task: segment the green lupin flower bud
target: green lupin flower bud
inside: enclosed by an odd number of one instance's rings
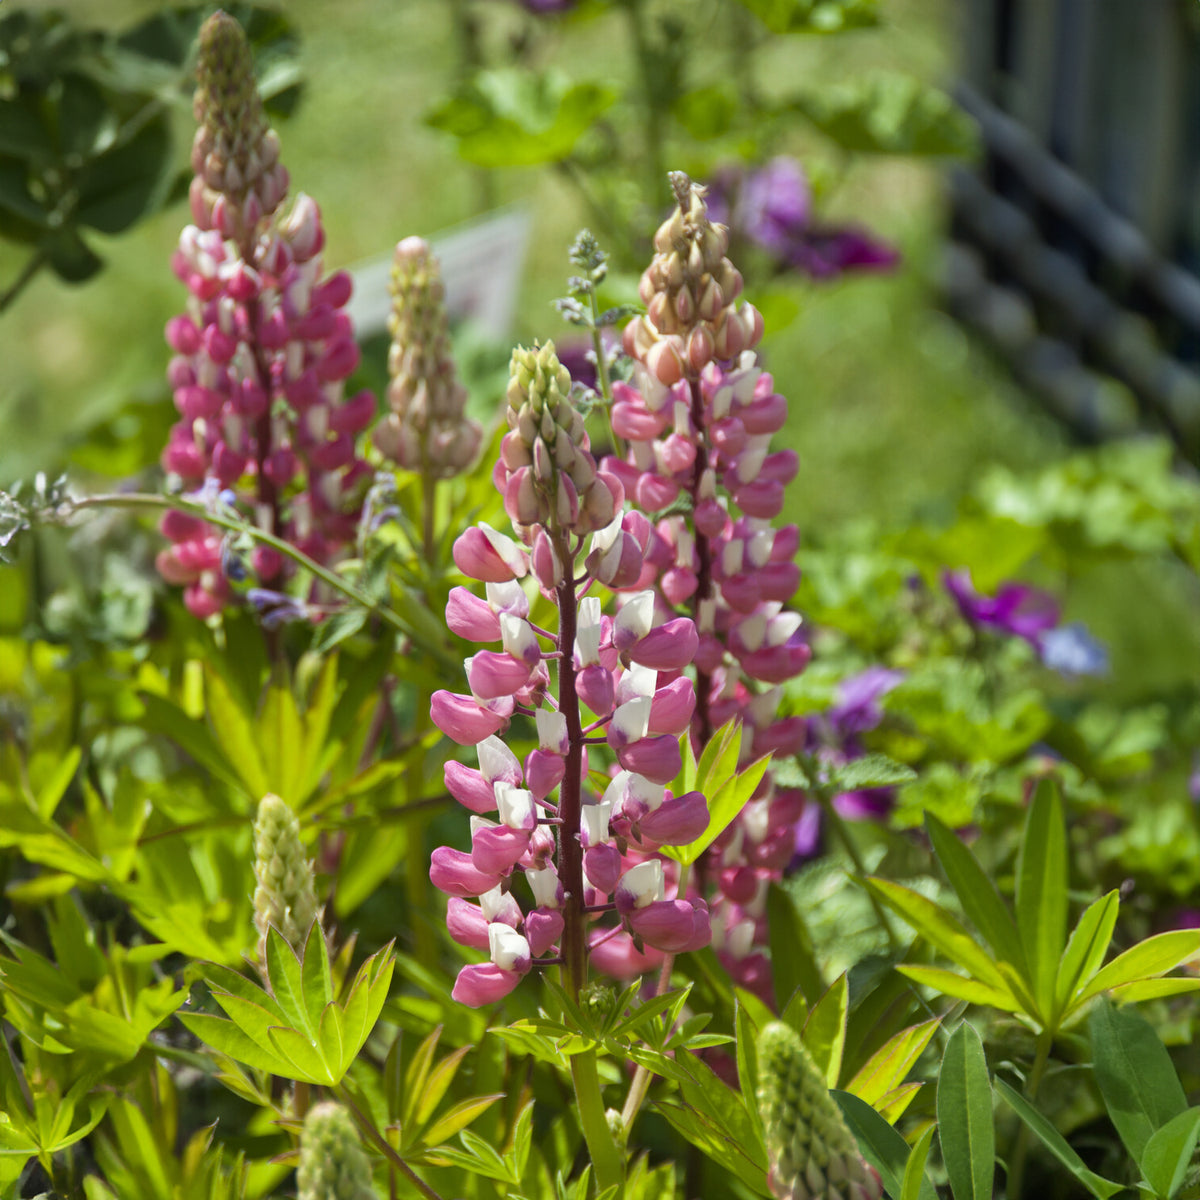
[[[654,235],[655,256],[642,277],[638,291],[648,311],[628,324],[624,335],[626,351],[667,387],[683,378],[694,379],[709,361],[735,359],[758,343],[763,333],[762,319],[751,304],[736,304],[743,287],[742,277],[725,255],[728,244],[728,230],[709,219],[704,199],[705,189],[681,172],[671,172],[670,178],[677,202],[676,210]]]
[[[480,424],[464,416],[467,392],[459,380],[452,356],[440,266],[429,245],[420,237],[408,237],[396,246],[391,278],[393,306],[388,325],[392,338],[388,362],[390,382],[387,394],[392,412],[377,428],[374,437],[381,452],[401,466],[437,479],[449,478],[464,471],[477,454],[482,434]]]
[[[571,377],[558,360],[552,341],[532,349],[516,348],[512,355],[506,419],[510,432],[503,440],[501,456],[503,467],[506,511],[519,528],[541,527],[585,533],[608,525],[624,498],[617,480],[598,474],[582,416],[571,401]]]
[[[772,1194],[780,1200],[879,1200],[882,1190],[878,1174],[863,1161],[856,1143],[827,1088],[824,1079],[796,1031],[783,1022],[772,1022],[763,1030],[758,1043],[759,1086],[758,1099],[770,1167],[768,1181]]]
[[[268,932],[272,925],[299,954],[313,925],[320,915],[315,889],[313,867],[306,857],[301,843],[299,822],[288,805],[278,796],[268,793],[260,803],[254,826],[255,874],[257,885],[254,897],[255,923],[260,935],[258,953],[259,963],[265,963]]]
[[[333,1102],[323,1102],[310,1109],[305,1119],[300,1144],[300,1159],[297,1171],[297,1200],[376,1200],[377,1194],[373,1186],[370,1163],[360,1143],[350,1115],[343,1107]]]
[[[250,47],[242,28],[234,18],[219,10],[206,20],[200,30],[193,110],[198,126],[192,149],[192,167],[195,174],[190,195],[193,218],[203,228],[214,228],[243,245],[253,238],[260,222],[274,212],[286,193],[289,176],[279,161],[279,139],[266,118],[256,84]]]

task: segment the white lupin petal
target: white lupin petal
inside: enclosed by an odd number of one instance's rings
[[[518,616],[527,617],[529,610],[528,597],[517,580],[500,582],[489,582],[485,584],[485,593],[488,604],[495,612],[512,611]]]
[[[632,636],[632,640],[637,641],[646,636],[653,626],[655,594],[652,590],[645,590],[631,596],[621,608],[615,619],[614,626],[614,636],[620,631],[628,631]]]
[[[490,922],[495,920],[501,911],[506,905],[506,899],[502,885],[498,884],[497,886],[479,896],[481,909],[486,920]]]
[[[522,830],[529,828],[531,818],[534,814],[534,803],[532,795],[529,791],[502,782],[495,785],[494,791],[497,802],[498,814],[502,823],[513,829]]]
[[[733,866],[740,865],[745,839],[744,832],[740,826],[735,826],[733,837],[722,853],[721,863],[726,866]]]
[[[691,422],[689,405],[677,399],[674,405],[674,420],[675,432],[686,439],[691,436]]]
[[[631,777],[631,772],[624,770],[619,770],[609,783],[606,788],[602,798],[602,803],[606,804],[611,808],[622,802],[629,789],[629,781]]]
[[[802,623],[802,618],[800,614],[792,612],[781,613],[770,621],[766,631],[766,641],[768,645],[773,647],[783,645],[800,627]]]
[[[629,443],[633,454],[634,464],[639,470],[644,473],[651,470],[654,465],[654,454],[652,444],[645,442],[633,441]]]
[[[599,663],[599,651],[601,636],[601,607],[598,597],[585,597],[581,603],[577,628],[575,648],[582,666],[595,665]]]
[[[723,549],[721,562],[723,574],[727,577],[739,574],[742,570],[743,565],[744,543],[740,540],[735,539],[726,543]]]
[[[622,530],[623,512],[619,512],[608,525],[592,533],[591,552],[597,551],[606,552],[613,546]],[[587,599],[596,599],[594,598],[585,598],[584,604]]]
[[[697,491],[697,499],[703,500],[716,498],[716,478],[714,468],[708,467],[702,473]]]
[[[614,712],[611,722],[611,728],[619,733],[624,739],[626,745],[647,737],[651,703],[651,698],[642,696],[634,698],[619,706]]]
[[[756,920],[765,915],[769,885],[770,881],[765,876],[757,879],[755,895],[744,905],[744,911]]]
[[[767,618],[760,612],[755,612],[744,618],[737,626],[738,635],[741,641],[750,652],[757,651],[763,644],[765,638],[767,626]]]
[[[774,687],[752,698],[747,705],[751,721],[758,726],[765,726],[771,723],[776,717],[783,693],[781,687]]]
[[[774,531],[761,531],[753,534],[749,540],[747,547],[747,556],[751,566],[757,569],[764,567],[769,561],[774,539]]]
[[[486,523],[480,522],[477,527],[483,532],[489,543],[506,565],[518,578],[524,576],[528,570],[528,559],[524,551],[512,540],[501,534]]]
[[[766,448],[758,449],[748,447],[739,455],[735,465],[735,472],[738,480],[743,483],[749,483],[756,479],[761,469],[766,456]]]
[[[769,830],[769,803],[765,800],[756,800],[746,804],[742,811],[741,818],[742,826],[751,842],[759,844],[765,839]]]
[[[717,422],[729,415],[734,394],[733,387],[726,385],[721,385],[714,394],[711,403],[712,419]]]
[[[502,612],[499,616],[503,649],[514,658],[526,661],[531,647],[540,655],[540,648],[535,635],[529,623],[521,617]]]
[[[473,838],[477,832],[482,830],[497,827],[497,823],[489,819],[473,814],[470,818],[470,830]]]
[[[750,953],[753,946],[755,930],[755,922],[747,920],[739,922],[725,933],[725,949],[735,959],[743,958]]]
[[[697,612],[696,626],[699,633],[712,633],[715,625],[716,600],[710,597],[699,601]]]
[[[519,778],[521,771],[520,762],[514,754],[497,735],[490,735],[476,746],[480,772],[488,782],[492,783],[501,776],[515,771]]]
[[[640,697],[653,697],[657,689],[657,670],[634,663],[622,676],[622,692],[631,698]]]
[[[634,897],[635,908],[643,908],[654,902],[664,899],[665,887],[662,862],[656,858],[637,864],[625,873],[618,886],[624,891]]]
[[[610,803],[603,802],[598,804],[586,804],[581,806],[581,821],[587,846],[596,846],[606,841],[610,837],[609,824],[612,807]]]
[[[518,961],[529,960],[531,956],[529,945],[526,939],[505,923],[495,922],[488,925],[489,950],[492,962],[503,970],[514,970]]]
[[[676,563],[690,568],[694,557],[694,538],[690,530],[685,527],[680,526],[675,529]]]
[[[535,719],[539,740],[539,748],[552,753],[565,755],[568,745],[568,735],[565,715],[554,710],[538,709],[535,713]]]
[[[637,799],[646,804],[650,811],[655,811],[660,807],[665,798],[665,786],[656,783],[636,773],[630,773],[628,782],[630,793]]]
[[[525,869],[525,876],[532,890],[536,907],[557,908],[559,903],[558,896],[559,878],[553,865],[542,869],[530,868]]]

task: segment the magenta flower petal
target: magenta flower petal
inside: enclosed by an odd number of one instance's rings
[[[500,882],[500,874],[491,874],[480,871],[475,867],[469,854],[443,846],[435,849],[432,854],[429,878],[436,888],[450,895],[461,897],[476,897],[497,887]]]
[[[452,990],[452,998],[458,1002],[474,1008],[497,1002],[513,991],[522,978],[520,973],[503,969],[491,963],[466,965],[461,969]]]
[[[474,745],[505,727],[507,720],[505,716],[482,707],[471,697],[440,690],[431,697],[431,716],[436,726],[454,741],[464,745]]]

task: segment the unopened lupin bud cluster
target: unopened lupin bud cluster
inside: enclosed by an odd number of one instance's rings
[[[505,498],[505,509],[525,541],[524,531],[543,526],[551,535],[561,532],[590,533],[611,523],[624,495],[611,478],[599,475],[581,415],[570,400],[571,378],[551,343],[531,349],[517,348],[512,355],[505,418],[510,432],[504,437],[494,479]]]
[[[215,206],[220,206],[227,235],[240,244],[256,232],[260,220],[273,214],[288,190],[288,173],[279,160],[280,144],[276,132],[269,126],[255,82],[250,48],[237,20],[218,11],[201,27],[193,111],[198,127],[193,143],[191,161],[194,177],[190,190],[191,207],[198,226],[212,226]]]
[[[768,1184],[776,1200],[878,1200],[883,1195],[879,1176],[862,1158],[856,1142],[798,1033],[784,1022],[770,1022],[763,1030],[758,1043],[759,1104],[769,1165]]]
[[[362,1147],[350,1115],[340,1104],[324,1101],[310,1109],[305,1119],[300,1141],[300,1158],[297,1170],[297,1200],[377,1200],[377,1194],[373,1186],[370,1162]]]
[[[427,242],[418,237],[408,237],[396,246],[391,276],[392,310],[387,324],[392,337],[388,360],[389,384],[387,398],[392,411],[376,428],[373,441],[384,455],[406,469],[420,472],[427,478],[446,479],[464,471],[476,457],[482,434],[480,424],[464,416],[468,392],[459,380],[451,351],[440,265]]]
[[[297,953],[301,952],[313,924],[320,916],[312,865],[306,856],[301,842],[299,821],[289,806],[278,796],[268,793],[260,802],[254,825],[255,923],[259,933],[258,960],[265,965],[268,931],[273,926]]]
[[[654,236],[655,256],[640,280],[639,294],[648,311],[628,324],[623,335],[626,353],[645,364],[658,381],[669,386],[686,376],[694,378],[710,361],[734,359],[757,344],[763,333],[762,317],[750,303],[736,304],[743,287],[742,277],[725,255],[728,244],[728,229],[709,220],[704,200],[705,190],[681,172],[672,172],[670,177],[677,201],[676,209]]]

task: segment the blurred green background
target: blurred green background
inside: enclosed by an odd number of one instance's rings
[[[857,517],[896,527],[917,518],[949,518],[957,500],[993,463],[1032,470],[1069,450],[1064,434],[936,304],[935,284],[943,219],[941,163],[866,155],[845,162],[799,119],[786,150],[799,156],[826,187],[818,204],[824,219],[864,223],[899,247],[904,260],[896,273],[815,284],[796,278],[772,296],[762,354],[792,406],[786,440],[802,457],[786,514],[812,543]],[[452,88],[461,52],[454,5],[441,0],[292,0],[286,10],[300,31],[305,94],[294,115],[279,127],[294,190],[313,194],[325,214],[327,267],[351,266],[380,254],[408,234],[431,235],[479,214],[479,176],[456,156],[452,139],[423,125],[421,115]],[[138,416],[108,422],[100,454],[73,451],[83,434],[130,405],[166,406],[164,322],[183,306],[184,293],[167,264],[187,212],[182,202],[139,224],[125,237],[93,239],[108,266],[94,281],[76,289],[43,273],[0,320],[0,482],[64,465],[128,470]],[[758,86],[766,93],[804,83],[830,87],[872,68],[901,70],[943,87],[954,82],[960,33],[953,0],[885,0],[881,26],[832,37],[779,36],[762,57]],[[1093,622],[1100,637],[1115,638],[1115,667],[1134,667],[1138,686],[1200,670],[1200,636],[1194,632],[1189,587],[1127,575],[1073,588],[1067,611]],[[569,334],[550,303],[565,290],[568,245],[586,217],[575,193],[551,168],[513,168],[493,172],[494,201],[531,205],[534,231],[513,338],[524,342]],[[611,9],[593,19],[565,22],[554,41],[554,64],[575,78],[624,83],[631,61],[626,27]],[[71,18],[119,29],[155,12],[157,5],[123,0],[72,0]],[[713,45],[713,62],[695,64],[698,77],[727,59],[719,6],[698,0],[688,18],[712,26],[697,43]],[[506,0],[490,0],[489,25],[502,35],[537,19]],[[193,127],[182,105],[174,118],[178,161],[185,165]],[[22,253],[0,246],[0,287],[7,287],[22,267]],[[1162,617],[1151,627],[1139,619],[1149,586]]]
[[[854,161],[822,207],[831,217],[864,221],[900,246],[905,261],[896,275],[792,286],[799,315],[780,333],[769,333],[763,352],[792,402],[791,442],[802,454],[803,470],[791,492],[792,514],[806,530],[860,513],[898,517],[962,491],[989,460],[1033,464],[1056,452],[1059,436],[933,304],[930,289],[942,212],[937,168],[898,158]],[[379,254],[408,233],[428,235],[476,215],[478,189],[473,170],[456,159],[451,139],[422,125],[421,113],[448,90],[456,69],[455,7],[440,0],[345,0],[337,5],[295,0],[286,7],[301,32],[306,95],[281,132],[294,187],[316,197],[326,218],[328,267],[346,266]],[[57,461],[77,434],[138,395],[157,395],[167,356],[161,326],[183,303],[183,290],[166,266],[187,210],[181,203],[139,225],[128,235],[94,242],[108,267],[94,282],[73,289],[44,273],[0,321],[0,346],[5,367],[0,385],[0,478],[10,480]],[[891,67],[943,84],[953,77],[957,37],[949,0],[895,0],[883,6],[885,25],[832,38],[778,38],[764,64],[763,90],[797,79],[837,81],[864,68]],[[567,246],[585,218],[571,189],[550,170],[531,168],[496,172],[496,199],[532,205],[535,234],[522,287],[517,341],[567,333],[549,302],[564,291]],[[557,65],[577,78],[611,79],[628,64],[626,30],[614,14],[564,26]],[[156,5],[108,0],[75,0],[68,8],[74,19],[120,28],[154,11]],[[0,282],[6,286],[20,268],[20,253],[0,252]],[[179,162],[186,163],[190,116],[181,110],[176,124]],[[802,156],[820,143],[797,122],[795,149]],[[716,20],[713,8],[694,5],[697,21]],[[514,28],[530,16],[504,4]]]

